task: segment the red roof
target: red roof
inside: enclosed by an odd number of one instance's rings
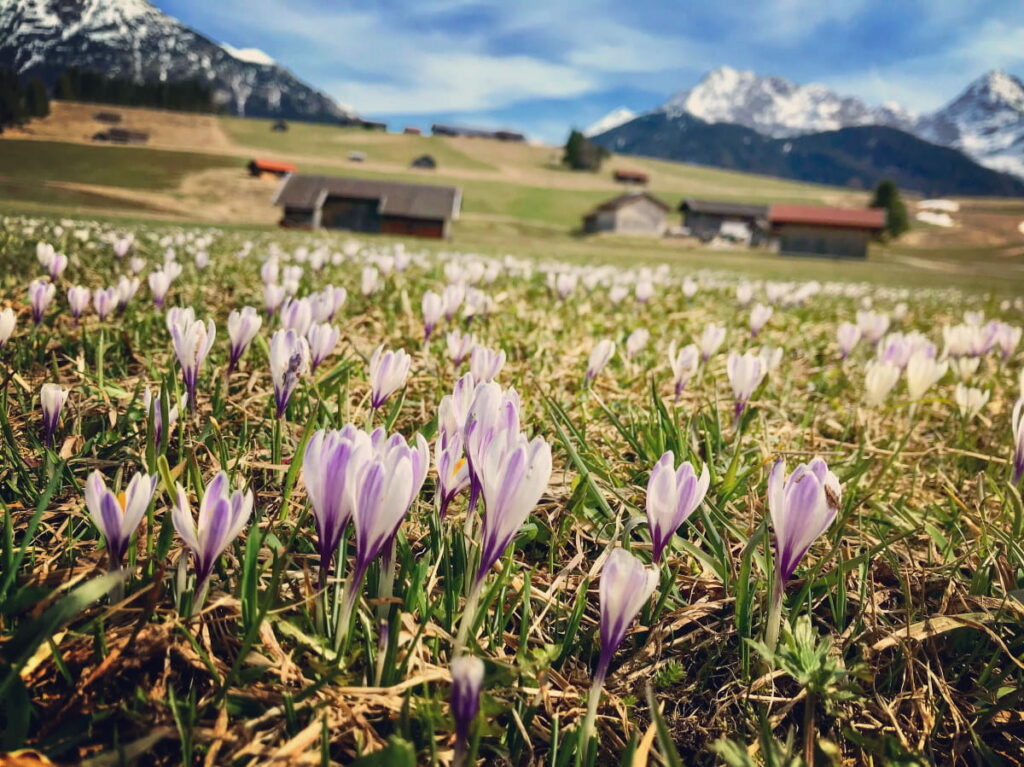
[[[278,161],[258,159],[253,159],[251,162],[252,167],[257,171],[264,172],[287,173],[292,173],[297,172],[298,168],[294,165],[289,163]]]
[[[784,204],[770,205],[768,217],[771,224],[800,224],[840,228],[870,229],[877,230],[884,229],[886,222],[886,213],[884,209],[877,208],[867,209],[849,209],[815,206]]]

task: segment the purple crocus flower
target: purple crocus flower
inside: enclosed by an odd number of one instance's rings
[[[471,484],[468,465],[463,448],[463,436],[461,432],[447,433],[441,430],[435,444],[435,464],[438,476],[439,519],[443,520],[452,501]]]
[[[777,460],[768,478],[767,496],[775,542],[776,581],[769,614],[766,645],[773,650],[777,641],[782,599],[786,584],[811,545],[832,523],[837,515],[841,499],[841,488],[838,480],[822,459],[816,458],[808,463],[798,465],[787,478],[784,460]]]
[[[155,305],[160,309],[162,309],[173,278],[166,270],[154,270],[148,276],[148,282]]]
[[[451,669],[452,684],[450,704],[456,731],[455,753],[452,763],[453,767],[461,767],[465,762],[468,741],[472,725],[478,713],[485,670],[483,662],[477,657],[469,655],[460,655],[451,661]]]
[[[159,396],[154,396],[148,388],[144,391],[143,398],[143,407],[152,426],[154,437],[154,442],[158,447],[162,441],[163,433],[163,423]],[[167,427],[169,431],[173,430],[178,418],[180,408],[176,405],[169,408],[168,415],[168,423]]]
[[[470,513],[474,510],[481,491],[480,475],[477,467],[481,465],[486,451],[499,432],[519,433],[519,413],[520,407],[518,394],[513,388],[504,392],[498,384],[491,382],[475,386],[473,400],[465,419],[464,436],[464,449],[467,460],[470,477],[470,496],[469,507]]]
[[[117,259],[123,259],[132,249],[134,242],[134,235],[129,235],[127,236],[118,238],[113,245],[113,253]]]
[[[140,473],[135,474],[123,492],[116,495],[108,488],[101,472],[93,471],[87,480],[84,493],[87,508],[94,523],[106,542],[110,570],[118,570],[131,538],[146,512],[157,485],[158,477]]]
[[[1014,485],[1018,485],[1024,475],[1024,418],[1022,418],[1022,412],[1024,412],[1024,399],[1018,399],[1012,412],[1012,426],[1014,441],[1013,470],[1012,480]]]
[[[308,372],[310,361],[309,345],[305,338],[295,330],[277,330],[272,337],[270,348],[270,366],[274,389],[276,417],[283,417],[292,394],[300,378]]]
[[[229,374],[234,371],[239,360],[261,328],[263,320],[254,307],[246,306],[239,310],[232,311],[229,315],[227,322],[228,333],[230,341]]]
[[[407,353],[401,349],[395,351],[386,350],[382,344],[372,353],[369,364],[369,377],[371,388],[371,407],[375,410],[381,407],[393,393],[404,386],[411,366],[411,359]]]
[[[320,586],[325,587],[331,570],[331,561],[352,515],[352,507],[355,499],[354,488],[356,477],[362,466],[372,456],[372,447],[368,434],[348,423],[341,431],[317,430],[311,437],[303,454],[302,477],[313,509],[318,539],[318,551],[320,558]]]
[[[272,316],[281,306],[286,294],[284,287],[277,284],[267,284],[264,289],[264,308],[268,317]]]
[[[846,359],[860,340],[861,336],[861,329],[856,325],[848,322],[844,322],[839,325],[837,329],[837,338],[841,359]]]
[[[310,348],[312,369],[315,372],[319,366],[334,350],[340,338],[340,329],[324,321],[324,323],[312,324],[307,332],[306,337]]]
[[[75,325],[78,325],[81,316],[89,304],[90,298],[90,290],[82,286],[77,285],[67,288],[67,294],[68,303]]]
[[[771,318],[773,313],[772,307],[762,304],[756,304],[751,310],[749,323],[751,334],[756,336],[764,326]]]
[[[588,365],[585,377],[588,384],[592,381],[600,374],[610,361],[615,353],[615,343],[610,339],[603,339],[597,342],[592,350],[588,360]]]
[[[203,364],[213,344],[216,332],[213,320],[207,320],[206,324],[195,319],[194,311],[191,307],[183,309],[175,307],[169,310],[166,318],[167,326],[171,335],[173,347],[181,369],[184,383],[187,393],[187,401],[190,406],[195,407],[198,378]]]
[[[237,537],[247,522],[253,509],[254,498],[251,489],[244,494],[237,489],[232,495],[227,475],[223,471],[218,473],[206,487],[200,505],[198,521],[194,518],[185,489],[180,485],[176,485],[176,496],[172,509],[172,521],[178,534],[192,552],[197,577],[193,610],[201,604],[205,596],[211,572],[218,557]]]
[[[705,464],[699,478],[690,462],[684,462],[675,470],[673,452],[669,451],[663,454],[652,470],[647,488],[646,509],[651,536],[653,561],[659,565],[664,550],[671,538],[704,499],[711,478]]]
[[[600,652],[598,664],[594,673],[583,731],[588,739],[593,726],[602,689],[612,657],[625,637],[630,625],[657,587],[659,576],[655,570],[650,570],[638,559],[623,548],[613,549],[604,564],[600,576]]]
[[[28,290],[29,299],[31,304],[33,321],[36,326],[41,325],[47,309],[55,296],[56,286],[51,282],[41,279],[33,280],[29,285]]]
[[[448,355],[457,369],[471,353],[476,344],[474,337],[471,333],[463,333],[458,330],[454,330],[446,334],[446,343]]]
[[[43,430],[44,442],[47,447],[53,447],[53,438],[57,428],[62,410],[68,397],[68,391],[58,384],[48,383],[42,385],[40,392],[40,399],[43,418]]]
[[[472,351],[470,357],[470,371],[478,381],[485,382],[493,381],[501,371],[506,361],[506,352],[501,349],[495,350],[478,344]]]
[[[313,306],[310,300],[306,298],[290,298],[281,306],[280,313],[281,328],[296,330],[301,336],[305,335],[313,321]]]
[[[13,309],[9,307],[0,310],[0,349],[3,349],[13,334],[17,324],[17,316]]]
[[[702,361],[707,363],[718,350],[725,339],[726,331],[724,327],[712,323],[708,323],[697,342],[701,352]]]
[[[735,401],[734,414],[738,420],[754,392],[760,385],[765,375],[765,367],[764,362],[760,356],[752,352],[748,352],[741,355],[735,352],[731,352],[727,361],[727,374],[732,387]]]
[[[101,321],[106,319],[116,308],[118,301],[118,292],[117,288],[111,287],[104,289],[98,289],[93,292],[92,301],[94,310]]]
[[[51,281],[55,282],[62,274],[68,265],[69,261],[67,256],[61,253],[54,253],[48,264],[48,270]]]
[[[670,345],[668,353],[669,363],[673,376],[674,400],[677,404],[683,391],[699,366],[700,356],[698,348],[695,344],[690,344],[678,349],[674,340]]]
[[[131,299],[135,296],[140,286],[140,280],[136,277],[130,278],[121,274],[116,287],[117,293],[117,310],[122,313],[126,308]]]
[[[444,299],[439,295],[432,291],[426,291],[423,296],[421,304],[424,326],[424,340],[428,341],[433,331],[440,319],[444,311]]]

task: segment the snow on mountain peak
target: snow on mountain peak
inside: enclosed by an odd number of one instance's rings
[[[249,63],[266,66],[272,66],[276,64],[275,60],[261,50],[256,48],[236,48],[227,43],[222,43],[220,47],[237,60]]]
[[[618,107],[610,112],[606,115],[586,128],[583,132],[585,136],[594,136],[606,132],[635,118],[637,114],[631,110],[625,107]]]

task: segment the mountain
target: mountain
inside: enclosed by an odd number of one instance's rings
[[[165,14],[145,0],[0,0],[0,65],[11,67],[23,77],[40,77],[51,84],[70,67],[138,81],[180,81],[196,79],[210,86],[219,105],[236,115],[330,121],[353,116],[354,112],[304,83],[259,50],[220,45]]]
[[[1000,70],[994,70],[972,82],[959,96],[933,114],[922,118],[915,132],[934,142],[958,148],[988,166],[1024,177],[1024,84],[1017,78]]]
[[[883,179],[891,179],[904,189],[928,196],[963,195],[994,196],[1024,196],[1024,180],[981,166],[956,149],[935,145],[904,131],[884,126],[858,126],[784,138],[773,138],[745,126],[733,123],[711,123],[685,112],[674,115],[659,109],[590,139],[612,151],[673,160],[818,183],[869,189]]]
[[[916,116],[896,105],[871,108],[855,97],[839,96],[821,84],[798,85],[780,77],[763,77],[749,71],[738,71],[728,67],[720,67],[710,72],[693,88],[674,95],[660,108],[672,117],[685,113],[712,123],[732,123],[745,126],[768,136],[780,138],[859,125],[882,125],[910,130],[916,121]]]
[[[628,108],[620,107],[613,110],[603,117],[586,128],[582,133],[586,136],[592,136],[600,134],[610,130],[635,118],[637,114]]]

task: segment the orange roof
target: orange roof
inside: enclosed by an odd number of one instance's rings
[[[784,204],[776,204],[769,207],[768,217],[771,224],[801,224],[841,228],[874,229],[884,229],[886,222],[886,211],[880,208],[860,209],[852,209]]]
[[[297,172],[298,168],[294,165],[289,163],[278,161],[258,159],[252,159],[252,165],[259,171],[286,173],[292,173]]]

